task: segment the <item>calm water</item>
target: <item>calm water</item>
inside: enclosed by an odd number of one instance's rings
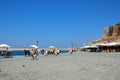
[[[22,50],[15,50],[11,51],[12,56],[24,56],[24,51]],[[64,54],[69,52],[69,50],[60,50],[60,54]],[[44,54],[44,52],[42,51],[40,51],[39,54]]]

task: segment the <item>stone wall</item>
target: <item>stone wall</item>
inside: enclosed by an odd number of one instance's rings
[[[109,33],[109,27],[108,27],[104,29],[104,33],[102,38],[101,41],[109,40],[110,42],[114,42],[115,41],[120,42],[120,23],[116,24],[113,26],[113,31],[111,36],[110,37],[108,31]]]
[[[108,28],[104,28],[104,32],[102,40],[103,39],[107,39],[108,37]]]

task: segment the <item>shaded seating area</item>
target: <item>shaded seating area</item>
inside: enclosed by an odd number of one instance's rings
[[[112,42],[110,43],[103,44],[103,43],[100,44],[96,44],[99,48],[101,52],[120,52],[120,42]]]
[[[81,51],[94,52],[98,52],[98,46],[94,45],[90,45],[92,46],[85,46],[81,48]]]
[[[3,58],[12,58],[12,55],[10,51],[5,50],[1,50],[0,52],[0,56]]]
[[[10,46],[6,44],[0,44],[0,56],[4,58],[12,58],[12,55],[11,52],[7,49],[10,48]]]
[[[81,48],[81,51],[96,52],[120,52],[120,42],[113,42],[109,43],[102,43],[96,44],[89,46],[85,46]]]

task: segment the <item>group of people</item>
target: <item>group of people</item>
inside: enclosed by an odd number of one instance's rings
[[[56,56],[60,54],[60,50],[58,49],[53,49],[49,50],[45,49],[44,51],[44,55],[47,55],[45,56],[50,55],[56,55]]]
[[[5,50],[4,51],[0,51],[0,56],[4,57],[5,58],[12,58],[12,56],[10,52],[11,51]]]
[[[73,53],[73,49],[69,49],[69,54],[72,54]]]
[[[39,55],[38,49],[32,48],[34,49],[28,50],[24,50],[25,56],[29,56],[33,59],[31,60],[36,60],[38,55]],[[44,53],[45,56],[51,55],[55,55],[56,56],[60,54],[60,50],[58,49],[42,49],[44,50],[40,50]],[[69,54],[72,54],[73,52],[73,50],[71,49],[69,49]]]
[[[39,55],[38,50],[39,49],[32,49],[30,50],[24,50],[25,56],[29,56],[30,57],[31,56],[32,57],[31,60],[37,60],[37,56]]]

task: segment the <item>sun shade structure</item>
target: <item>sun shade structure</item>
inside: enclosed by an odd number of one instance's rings
[[[98,48],[98,46],[94,45],[90,46],[85,46],[81,48]]]
[[[53,49],[57,48],[54,46],[49,46],[48,48]]]
[[[3,48],[9,48],[10,46],[6,44],[0,44],[0,47]]]
[[[30,47],[37,48],[39,47],[35,45],[30,45]]]
[[[119,46],[120,44],[120,42],[110,42],[112,43],[108,43],[104,44],[106,43],[97,44],[95,45],[100,46]]]
[[[6,44],[0,44],[0,50],[9,50],[7,49],[11,47],[10,46]]]

